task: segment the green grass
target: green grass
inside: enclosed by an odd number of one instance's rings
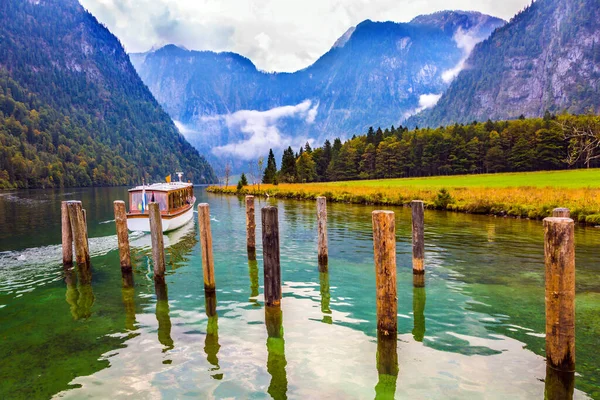
[[[566,188],[600,188],[600,169],[579,169],[577,170],[550,171],[515,173],[444,176],[413,178],[403,178],[357,181],[322,183],[328,186],[333,185],[342,187],[346,186],[377,187],[387,188],[402,187],[427,188],[480,187],[493,188],[516,187],[532,187],[543,188],[547,187]]]

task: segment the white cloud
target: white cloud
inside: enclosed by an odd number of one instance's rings
[[[270,148],[281,149],[290,146],[294,148],[304,145],[307,141],[312,144],[312,140],[305,137],[291,137],[281,132],[279,126],[284,119],[293,119],[310,124],[314,122],[317,114],[318,102],[313,106],[312,101],[306,100],[296,105],[277,107],[266,111],[248,110],[241,110],[234,113],[220,116],[202,117],[202,121],[222,120],[230,130],[241,132],[245,138],[240,141],[213,148],[212,152],[218,157],[229,156],[245,160],[251,160],[267,153]]]
[[[261,69],[269,71],[293,71],[306,67],[331,48],[335,41],[351,27],[366,19],[380,20],[407,21],[418,15],[446,9],[474,10],[508,19],[525,6],[529,4],[531,0],[371,0],[220,0],[80,0],[83,5],[112,31],[124,44],[127,51],[132,52],[146,51],[156,44],[173,43],[195,50],[232,51],[248,57]]]
[[[463,51],[463,56],[456,66],[442,73],[442,78],[444,82],[449,83],[465,68],[466,62],[469,56],[476,45],[476,44],[485,39],[485,37],[477,36],[474,28],[470,31],[465,31],[461,28],[459,28],[453,37],[453,39],[457,45],[457,47]]]
[[[428,94],[420,95],[419,100],[419,105],[416,111],[417,113],[425,109],[433,107],[438,102],[442,95],[441,93],[439,94]]]

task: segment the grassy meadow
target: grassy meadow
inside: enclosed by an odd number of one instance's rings
[[[222,187],[212,186],[207,190],[214,193],[267,195],[279,198],[313,199],[319,196],[325,196],[331,201],[365,204],[398,205],[405,205],[415,198],[425,201],[427,207],[463,212],[538,219],[548,216],[554,207],[570,207],[572,217],[579,222],[590,224],[600,224],[600,169],[580,169],[578,170],[445,176],[418,178],[406,178],[318,183],[266,185],[248,185],[239,193],[234,186]]]

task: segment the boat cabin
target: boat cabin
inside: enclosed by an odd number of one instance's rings
[[[148,214],[148,204],[151,202],[157,202],[162,215],[172,215],[181,213],[192,207],[195,201],[193,190],[193,185],[190,183],[174,182],[168,183],[160,183],[136,187],[129,190],[129,214],[133,215],[138,214]]]

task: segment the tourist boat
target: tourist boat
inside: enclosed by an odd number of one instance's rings
[[[129,213],[127,213],[127,226],[130,231],[137,231],[150,232],[150,227],[148,209],[148,204],[152,202],[158,203],[161,215],[162,227],[163,232],[172,231],[184,225],[193,218],[195,200],[192,183],[186,183],[181,181],[182,173],[177,173],[179,180],[178,182],[170,182],[170,175],[167,179],[167,182],[138,186],[129,190]]]

